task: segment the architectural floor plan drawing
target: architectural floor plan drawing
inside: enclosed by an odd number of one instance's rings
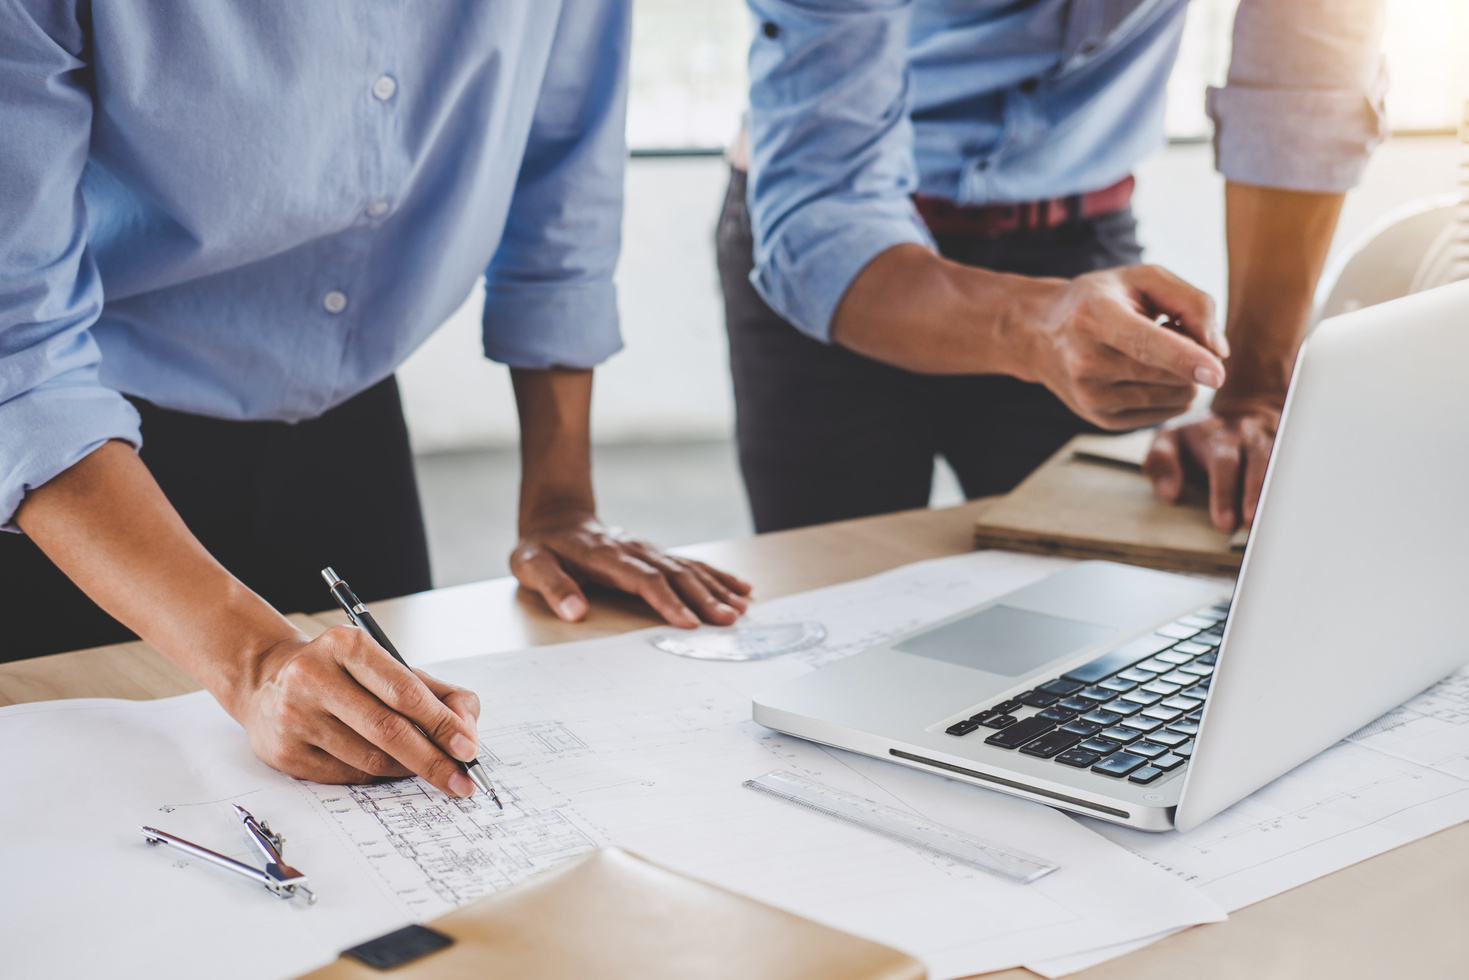
[[[434,915],[503,888],[609,841],[607,835],[581,817],[564,797],[536,779],[536,762],[588,750],[582,740],[554,721],[483,732],[481,738],[497,748],[480,756],[495,785],[503,810],[482,795],[467,800],[451,799],[415,778],[366,786],[332,787],[304,783],[361,853],[374,872],[418,916]]]

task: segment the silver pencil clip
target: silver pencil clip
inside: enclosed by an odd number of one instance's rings
[[[306,885],[307,879],[304,874],[284,863],[281,854],[285,838],[271,831],[268,823],[257,821],[255,817],[242,807],[233,805],[242,822],[247,835],[264,857],[267,866],[262,870],[155,828],[145,826],[140,829],[149,845],[166,844],[260,883],[283,899],[304,897],[308,904],[315,904],[316,896]]]

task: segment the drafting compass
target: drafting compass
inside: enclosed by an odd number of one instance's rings
[[[314,904],[317,896],[306,886],[307,876],[283,862],[281,855],[285,837],[271,831],[268,823],[258,821],[243,807],[233,805],[242,822],[247,835],[265,859],[266,866],[263,870],[165,832],[146,826],[140,828],[149,845],[166,844],[260,883],[282,899],[304,897],[308,904]]]

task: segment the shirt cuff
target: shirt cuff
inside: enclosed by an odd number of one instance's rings
[[[1360,180],[1371,152],[1386,136],[1385,116],[1380,98],[1374,101],[1362,92],[1346,90],[1268,89],[1233,86],[1208,89],[1206,107],[1216,129],[1215,145],[1217,170],[1230,181],[1306,192],[1341,193],[1353,188]]]
[[[0,439],[0,531],[21,532],[13,518],[27,492],[45,484],[112,439],[123,440],[141,449],[140,418],[135,408],[114,390],[90,386],[54,386],[34,389],[0,404],[0,432],[26,434],[22,437]]]
[[[749,279],[768,305],[804,333],[824,343],[830,343],[831,322],[837,307],[855,278],[877,255],[899,244],[914,243],[934,250],[934,240],[908,200],[875,204],[871,201],[851,202],[827,199],[806,204],[798,218],[787,225],[768,248],[757,250],[757,261]]]
[[[501,284],[487,283],[483,323],[483,340],[486,357],[514,368],[541,369],[556,367],[591,369],[609,358],[623,347],[619,328],[615,287],[609,282],[573,284],[549,282]]]

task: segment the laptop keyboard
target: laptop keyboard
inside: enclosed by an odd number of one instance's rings
[[[959,738],[983,734],[985,744],[1139,784],[1150,784],[1187,766],[1208,692],[1229,605],[1223,601],[1169,623],[1090,662],[949,726],[945,733]]]

